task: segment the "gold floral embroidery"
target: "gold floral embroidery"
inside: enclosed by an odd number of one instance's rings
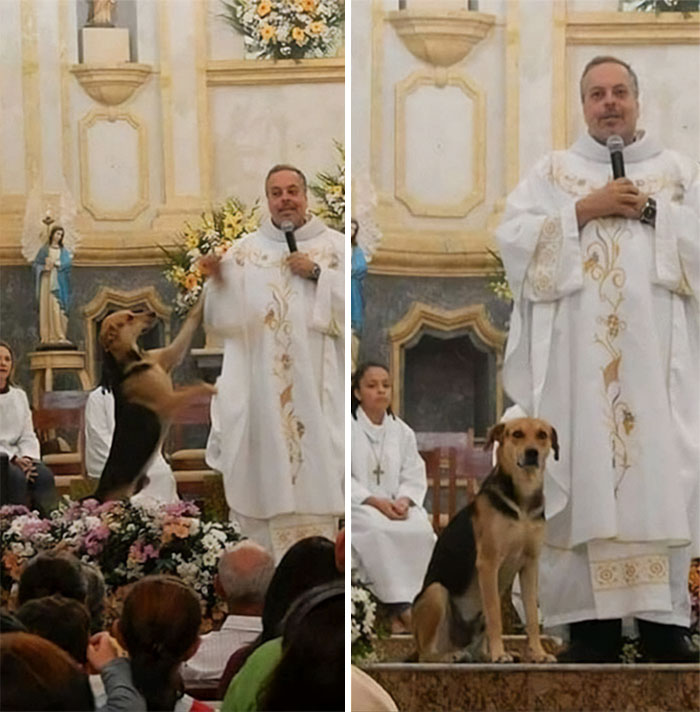
[[[604,350],[608,358],[607,363],[601,368],[612,454],[612,463],[616,476],[614,492],[616,496],[623,480],[631,465],[628,449],[628,440],[635,427],[635,417],[630,407],[623,397],[622,386],[619,376],[623,355],[618,343],[619,336],[626,328],[626,323],[620,314],[624,296],[622,291],[626,281],[625,270],[618,265],[621,241],[630,236],[630,232],[619,225],[619,221],[612,219],[600,219],[596,225],[596,237],[586,249],[583,269],[598,285],[598,294],[606,312],[595,320],[600,327],[594,337],[594,342]]]
[[[546,218],[541,228],[533,258],[528,268],[528,280],[535,295],[541,298],[554,297],[556,281],[556,273],[563,237],[561,222],[559,218]]]
[[[664,555],[648,555],[609,560],[591,563],[593,587],[595,591],[611,590],[649,584],[667,584],[669,580],[669,566],[668,557]]]
[[[273,332],[277,352],[275,356],[273,372],[280,384],[279,400],[283,431],[287,447],[292,476],[292,484],[296,483],[297,476],[303,463],[303,456],[301,441],[305,431],[304,424],[295,413],[293,397],[293,376],[292,372],[293,358],[291,354],[292,324],[289,318],[289,302],[293,294],[291,286],[287,283],[280,286],[273,284],[269,285],[272,292],[272,299],[268,305],[264,319],[264,325]]]

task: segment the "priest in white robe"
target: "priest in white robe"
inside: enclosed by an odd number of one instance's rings
[[[389,373],[381,365],[365,364],[358,368],[353,379],[351,435],[351,506],[353,567],[359,580],[366,585],[379,600],[386,604],[397,604],[397,613],[403,613],[399,604],[409,605],[421,589],[436,538],[423,504],[427,489],[425,464],[418,451],[415,434],[407,424],[388,410],[391,394]]]
[[[540,600],[545,626],[573,623],[570,661],[615,661],[619,649],[621,617],[636,618],[647,658],[662,661],[693,659],[685,631],[689,623],[688,570],[691,557],[698,555],[698,486],[700,462],[700,372],[698,297],[700,293],[700,185],[697,161],[661,147],[655,139],[636,130],[639,108],[637,79],[630,67],[614,57],[592,59],[581,78],[581,95],[588,132],[567,149],[546,155],[509,197],[503,222],[496,235],[515,299],[504,365],[504,385],[509,396],[530,415],[546,418],[558,429],[562,448],[559,462],[549,462],[545,486],[547,533],[540,566]],[[622,137],[625,177],[612,180],[610,153],[605,143],[612,134]]]
[[[212,428],[206,451],[207,464],[222,472],[228,506],[245,534],[267,548],[278,560],[296,540],[316,534],[333,539],[344,510],[343,480],[344,472],[344,237],[307,213],[306,179],[298,169],[283,164],[270,170],[265,185],[270,217],[264,220],[258,231],[235,242],[220,263],[210,264],[214,275],[207,285],[205,297],[205,326],[224,341],[223,368],[212,404]],[[286,232],[292,232],[299,250],[291,253],[282,227],[287,222]]]

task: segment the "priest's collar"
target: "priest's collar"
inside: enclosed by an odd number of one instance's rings
[[[380,439],[387,421],[387,416],[385,412],[382,423],[378,425],[373,423],[366,414],[360,404],[356,411],[358,421],[369,438],[378,442]]]
[[[661,152],[662,148],[659,142],[644,132],[639,132],[635,141],[623,148],[623,156],[625,163],[634,163],[649,159]],[[607,146],[596,141],[590,134],[586,133],[579,138],[571,147],[572,151],[590,160],[601,163],[610,163],[610,153]]]
[[[310,216],[304,224],[300,227],[295,229],[294,236],[297,243],[316,237],[323,233],[326,229],[325,225],[320,219],[315,216]],[[286,243],[285,233],[274,225],[270,217],[266,217],[262,222],[260,228],[260,233],[265,237],[275,242]]]

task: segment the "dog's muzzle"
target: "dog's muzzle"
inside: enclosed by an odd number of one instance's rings
[[[524,467],[537,467],[539,462],[539,451],[533,448],[529,448],[525,450],[522,458],[518,462],[519,466]]]

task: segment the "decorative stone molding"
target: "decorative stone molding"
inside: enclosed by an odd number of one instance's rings
[[[566,14],[566,40],[568,44],[638,45],[683,44],[700,44],[700,13],[640,13],[579,12]]]
[[[206,74],[208,86],[254,85],[263,85],[297,83],[324,83],[345,82],[345,61],[344,57],[294,60],[258,60],[254,61],[244,60],[220,60],[210,61],[207,65]]]
[[[432,8],[404,9],[389,13],[388,18],[406,47],[415,57],[437,67],[448,67],[464,59],[474,46],[486,37],[495,22],[495,16],[488,14],[464,10],[444,11]]]
[[[501,413],[503,397],[500,379],[502,360],[502,354],[506,339],[506,334],[491,323],[484,304],[471,305],[455,310],[446,310],[415,301],[405,316],[390,328],[388,333],[390,348],[390,372],[392,376],[392,408],[397,414],[402,414],[402,394],[401,385],[404,379],[405,351],[417,342],[422,332],[435,331],[462,334],[471,330],[488,349],[495,353],[498,372],[496,394],[497,413]]]
[[[74,74],[86,93],[96,101],[104,105],[113,106],[119,105],[131,97],[135,90],[146,82],[152,72],[152,67],[148,65],[135,63],[126,63],[114,66],[77,64],[69,70]]]

